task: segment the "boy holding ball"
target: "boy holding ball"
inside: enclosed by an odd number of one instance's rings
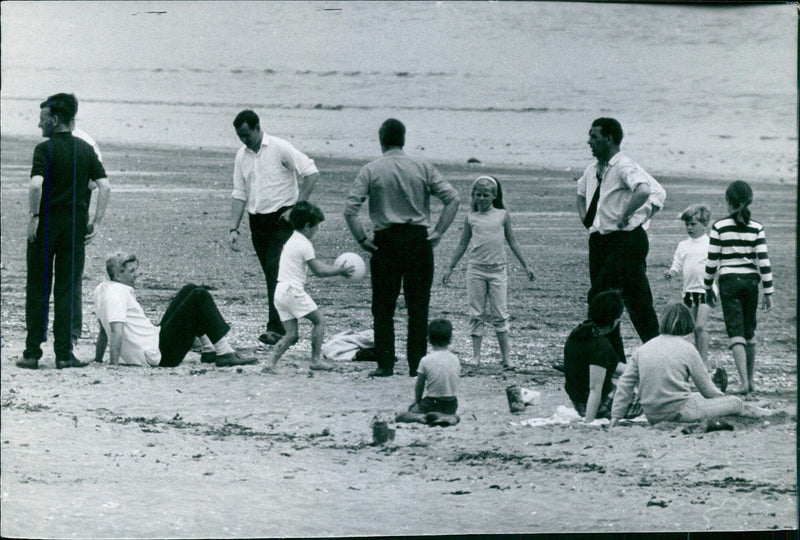
[[[324,214],[318,207],[305,201],[300,201],[293,208],[288,219],[294,230],[284,246],[281,254],[274,303],[286,332],[284,336],[276,343],[270,355],[268,363],[263,369],[263,373],[274,373],[278,361],[290,346],[298,341],[298,319],[305,318],[312,322],[313,326],[311,336],[312,354],[310,370],[330,370],[333,366],[321,359],[321,347],[324,335],[324,317],[316,304],[304,289],[309,268],[314,275],[321,277],[350,276],[354,270],[353,266],[345,264],[339,267],[330,265],[316,259],[314,249],[310,240],[324,219]]]

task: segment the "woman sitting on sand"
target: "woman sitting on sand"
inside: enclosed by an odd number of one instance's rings
[[[638,386],[640,402],[648,421],[652,424],[663,421],[691,422],[730,415],[753,417],[768,416],[774,412],[745,403],[736,396],[726,396],[714,386],[696,348],[682,337],[691,334],[695,328],[690,310],[681,303],[669,303],[661,313],[660,335],[641,346],[630,358],[626,370],[618,382],[611,413],[611,426],[615,425],[624,414],[633,394],[634,388]],[[700,393],[690,392],[689,379],[693,381]]]

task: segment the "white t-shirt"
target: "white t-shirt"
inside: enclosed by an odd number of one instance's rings
[[[103,160],[102,155],[98,146],[94,139],[86,132],[79,128],[74,128],[72,131],[73,136],[81,139],[85,141],[93,147],[98,159],[102,164]]]
[[[72,135],[83,140],[91,145],[94,150],[97,157],[102,165],[103,160],[102,155],[98,146],[94,139],[87,133],[79,128],[74,128],[72,131]],[[91,180],[89,184],[90,189],[92,190],[96,189],[97,185],[95,181]]]
[[[135,297],[133,288],[122,283],[111,281],[104,281],[95,288],[96,314],[107,335],[111,335],[110,322],[123,322],[123,338],[120,356],[120,362],[125,364],[159,366],[161,355],[159,348],[159,327],[152,324],[143,311]]]
[[[460,363],[457,357],[453,353],[448,350],[434,350],[421,359],[418,369],[418,374],[425,377],[425,388],[424,395],[431,397],[454,397],[458,394],[460,370]]]
[[[703,293],[705,290],[704,281],[709,245],[709,236],[705,234],[697,238],[688,238],[680,242],[675,252],[673,262],[670,270],[683,275],[683,293],[692,292]]]
[[[297,286],[303,289],[307,280],[307,275],[308,271],[307,262],[315,258],[315,254],[313,246],[309,239],[301,233],[294,231],[292,235],[284,245],[279,262],[278,282],[286,282]]]

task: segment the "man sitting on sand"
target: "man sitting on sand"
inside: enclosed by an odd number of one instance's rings
[[[138,275],[138,262],[135,256],[123,253],[115,253],[106,260],[106,268],[110,279],[101,283],[95,290],[96,312],[100,325],[96,349],[95,361],[101,363],[107,347],[110,343],[110,365],[126,364],[165,367],[179,366],[197,336],[205,344],[201,360],[222,367],[256,363],[256,359],[241,357],[224,338],[230,328],[221,315],[213,299],[207,289],[191,284],[185,285],[170,303],[158,326],[154,326],[146,316],[136,298],[134,291],[135,280]]]
[[[434,351],[422,358],[419,365],[415,389],[415,402],[409,407],[408,412],[397,415],[396,421],[419,422],[438,425],[452,425],[458,423],[459,417],[455,414],[458,407],[457,393],[459,384],[460,368],[459,360],[448,348],[452,338],[452,324],[447,319],[435,319],[428,324],[428,340]]]

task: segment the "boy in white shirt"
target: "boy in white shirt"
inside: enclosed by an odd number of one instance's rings
[[[415,402],[408,410],[412,413],[425,414],[433,412],[455,415],[458,407],[457,397],[459,384],[460,370],[460,361],[448,348],[452,337],[452,324],[447,319],[435,319],[428,324],[428,340],[434,351],[421,358],[415,388]]]
[[[315,370],[330,370],[333,366],[321,359],[321,347],[324,336],[324,316],[316,304],[304,289],[309,268],[318,277],[349,276],[354,270],[353,266],[334,267],[316,259],[314,248],[310,240],[324,219],[324,214],[318,207],[305,201],[300,201],[294,205],[288,218],[294,230],[284,245],[280,258],[277,284],[274,297],[274,304],[286,333],[274,346],[267,364],[261,372],[274,373],[278,361],[290,346],[298,341],[298,319],[305,318],[312,322],[313,326],[311,335],[312,355],[310,369]]]
[[[689,237],[679,243],[675,252],[671,268],[665,271],[663,277],[668,280],[680,274],[683,274],[683,284],[684,304],[691,309],[695,324],[694,334],[696,347],[707,369],[711,371],[708,358],[709,336],[706,326],[711,308],[708,304],[705,295],[704,276],[707,260],[709,241],[707,230],[711,215],[709,209],[703,204],[692,204],[679,217],[684,223]]]

